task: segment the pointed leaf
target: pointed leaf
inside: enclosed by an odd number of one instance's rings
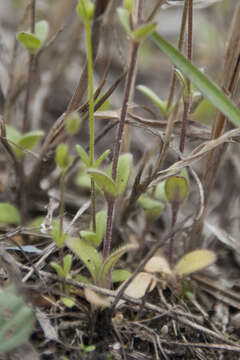
[[[160,99],[158,95],[151,89],[146,86],[142,85],[138,85],[140,86],[137,86],[137,89],[151,100],[159,109],[164,117],[168,116],[167,115],[167,102]]]
[[[105,152],[101,155],[100,156],[97,160],[94,165],[94,168],[98,168],[99,166],[102,162],[110,153],[111,152],[110,149],[105,150],[107,151],[103,151]]]
[[[85,165],[88,167],[90,164],[89,156],[88,155],[81,145],[77,144],[76,146],[76,150],[79,156]]]
[[[75,304],[75,303],[74,299],[65,297],[61,297],[61,302],[68,308],[72,308]]]
[[[172,63],[180,69],[192,82],[204,96],[236,126],[239,127],[240,125],[240,113],[239,109],[235,106],[233,104],[220,88],[211,81],[200,71],[193,65],[176,49],[169,43],[162,38],[159,34],[155,32],[152,36],[153,40],[160,49],[168,56]]]
[[[100,283],[103,285],[105,285],[105,283],[112,270],[116,263],[120,258],[121,256],[127,252],[132,250],[136,250],[136,245],[132,244],[128,244],[121,247],[110,254],[108,258],[104,261],[102,268]]]
[[[97,237],[94,243],[95,246],[99,246],[102,241],[103,238],[106,230],[107,216],[107,214],[105,210],[101,210],[103,211],[99,211],[96,215],[96,233]],[[90,229],[92,229],[92,225],[91,223]]]
[[[140,25],[138,28],[131,33],[132,38],[136,41],[139,42],[143,40],[148,36],[152,34],[155,30],[156,28],[156,24],[152,23],[147,23]]]
[[[116,183],[117,190],[116,192],[116,196],[120,196],[125,190],[127,185],[131,169],[133,157],[131,153],[127,153],[120,155],[118,162],[117,174]],[[112,173],[112,163],[108,170],[108,173]]]
[[[56,271],[59,277],[64,278],[65,276],[64,270],[63,269],[60,265],[55,262],[51,262],[50,264],[52,268]]]
[[[73,238],[69,237],[66,241],[66,245],[78,256],[85,265],[89,271],[95,283],[97,282],[98,275],[99,275],[102,264],[102,258],[101,256],[95,248],[84,240],[80,238]]]
[[[182,276],[186,276],[197,271],[203,270],[205,268],[213,264],[216,260],[216,256],[214,252],[208,250],[202,249],[204,250],[196,250],[187,254],[180,259],[174,268],[174,272],[178,275]]]
[[[0,223],[9,224],[20,224],[21,220],[20,219],[20,214],[17,208],[9,203],[5,202],[1,203],[0,204]]]
[[[63,259],[63,267],[65,276],[69,275],[70,273],[70,272],[72,265],[72,255],[70,254],[66,255],[65,255]]]

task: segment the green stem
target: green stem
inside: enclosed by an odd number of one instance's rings
[[[93,167],[94,163],[94,154],[95,136],[95,132],[94,109],[94,100],[93,77],[93,70],[92,47],[92,43],[91,38],[92,28],[91,30],[92,23],[91,21],[87,21],[84,23],[86,35],[87,54],[88,72],[88,87],[89,109],[89,151],[90,167]],[[96,231],[96,223],[95,200],[95,189],[94,182],[92,179],[91,184],[91,189],[92,217],[93,231]]]

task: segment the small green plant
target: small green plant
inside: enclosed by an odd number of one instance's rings
[[[58,264],[55,262],[51,262],[51,266],[54,268],[58,275],[60,279],[64,280],[71,279],[72,279],[71,273],[72,261],[72,255],[68,254],[63,257],[63,264],[62,266]],[[60,284],[60,290],[65,292],[67,296],[65,296],[61,297],[61,301],[66,307],[70,308],[74,306],[75,305],[75,301],[70,297],[71,286],[67,284],[65,284],[65,288],[64,289],[62,284]]]
[[[93,352],[96,348],[96,346],[94,345],[88,345],[80,344],[79,346],[81,350],[82,350],[84,354],[86,354],[90,352]]]
[[[44,20],[41,20],[35,24],[35,32],[31,33],[29,30],[20,32],[17,35],[17,40],[31,53],[36,53],[44,44],[48,36],[49,28],[48,22]]]
[[[30,306],[25,305],[23,299],[16,293],[15,288],[11,286],[5,289],[0,292],[0,355],[4,354],[13,349],[25,343],[28,339],[33,330],[33,312]]]

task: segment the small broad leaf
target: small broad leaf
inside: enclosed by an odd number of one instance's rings
[[[140,85],[136,87],[140,92],[147,96],[159,109],[164,117],[168,116],[167,115],[167,102],[160,99],[158,95],[151,89],[146,86],[142,85]]]
[[[0,223],[9,224],[20,224],[21,220],[20,219],[20,214],[17,208],[9,203],[5,202],[1,203],[0,204]]]
[[[132,250],[136,250],[136,245],[132,244],[127,244],[112,252],[104,262],[102,267],[100,283],[103,285],[105,285],[106,280],[107,281],[110,274],[117,261],[119,260],[121,256],[127,252]]]
[[[34,53],[38,51],[42,44],[40,39],[35,35],[30,32],[19,32],[17,35],[17,40],[29,51],[33,53]]]
[[[188,195],[189,189],[189,187],[188,182],[186,178],[182,176],[172,176],[166,180],[165,183],[165,190],[166,196],[169,202],[173,203],[175,202],[180,203],[184,201]]]
[[[90,160],[88,155],[81,145],[77,144],[76,146],[76,150],[79,156],[83,162],[87,167],[90,165]]]
[[[132,274],[128,271],[123,269],[115,269],[117,270],[113,270],[111,274],[111,279],[113,283],[123,282],[124,281],[128,279],[131,275]]]
[[[74,135],[80,130],[82,122],[82,120],[78,113],[77,112],[73,112],[67,117],[65,126],[67,133],[73,136]]]
[[[65,144],[60,144],[57,146],[56,155],[56,162],[57,166],[61,169],[61,171],[65,172],[71,164],[73,159],[71,158],[73,157],[68,154],[68,146]]]
[[[41,45],[44,44],[47,39],[49,31],[49,25],[47,21],[45,20],[40,20],[42,21],[38,21],[35,25],[35,34],[41,42]]]
[[[161,201],[153,199],[149,196],[144,194],[139,197],[138,202],[140,204],[144,211],[148,219],[151,220],[157,219],[161,214],[164,209],[164,205]]]
[[[127,9],[122,8],[118,8],[117,10],[120,21],[126,32],[129,34],[131,33],[129,17],[129,13]]]
[[[82,171],[80,171],[77,175],[75,179],[75,183],[76,185],[89,190],[91,189],[91,179],[90,175]],[[96,188],[99,190],[99,187]]]
[[[94,165],[94,168],[98,168],[99,166],[105,158],[109,155],[111,151],[108,149],[105,151],[104,152],[101,156],[100,154],[100,156],[97,160]]]
[[[84,240],[80,238],[75,238],[69,237],[66,241],[66,245],[78,256],[85,265],[89,271],[92,277],[94,282],[97,283],[97,281],[100,271],[102,264],[102,258],[100,254],[93,246]]]
[[[98,238],[96,233],[92,231],[87,230],[84,230],[80,231],[80,236],[88,241],[94,246],[96,247],[95,243],[98,241]]]
[[[148,273],[144,272],[139,272],[136,276],[126,289],[125,288],[124,294],[133,298],[138,299],[144,296],[149,286],[150,286],[149,291],[151,291],[155,288],[156,284],[156,279],[153,274]],[[120,290],[122,286],[123,286],[125,282],[119,287]]]
[[[156,198],[164,202],[168,201],[167,200],[167,199],[165,191],[165,181],[161,181],[161,182],[157,184],[155,189],[154,194],[155,198]]]
[[[146,272],[155,273],[171,274],[172,272],[170,268],[170,266],[166,258],[160,254],[159,255],[153,256],[146,264],[144,268],[144,269]]]
[[[34,148],[40,139],[44,134],[44,132],[40,130],[35,130],[22,135],[17,143],[21,148],[30,150]],[[17,156],[24,155],[24,153],[21,149],[17,148],[16,148],[15,152]]]
[[[202,249],[204,250],[196,250],[187,254],[180,259],[174,268],[174,272],[178,275],[182,276],[186,276],[197,271],[203,270],[205,268],[213,264],[216,260],[216,256],[214,252],[208,250]]]
[[[165,40],[156,32],[151,36],[156,45],[168,56],[172,63],[180,69],[191,81],[202,94],[237,127],[240,127],[240,110],[235,106],[218,86],[211,81],[199,70],[189,61],[175,48],[169,43]]]
[[[75,303],[74,299],[69,298],[65,297],[61,297],[61,302],[68,308],[72,308],[75,304]]]
[[[15,128],[11,126],[7,125],[6,126],[6,138],[17,144],[20,139],[22,135],[21,135],[20,131],[19,131]],[[12,146],[11,142],[10,145]]]
[[[152,34],[155,30],[156,28],[156,24],[150,23],[144,23],[146,24],[141,25],[136,29],[132,32],[131,31],[131,35],[134,40],[135,41],[139,42],[143,40],[148,36]]]
[[[102,171],[97,169],[90,168],[89,170],[88,168],[88,173],[92,176],[96,183],[99,187],[104,193],[114,197],[116,197],[118,193],[118,191],[117,187],[115,183],[109,175]]]

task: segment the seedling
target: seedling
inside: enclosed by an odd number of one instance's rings
[[[41,20],[35,24],[35,33],[31,33],[29,30],[20,32],[17,35],[17,40],[31,53],[35,53],[42,47],[46,40],[48,36],[49,28],[48,22],[44,20]]]

